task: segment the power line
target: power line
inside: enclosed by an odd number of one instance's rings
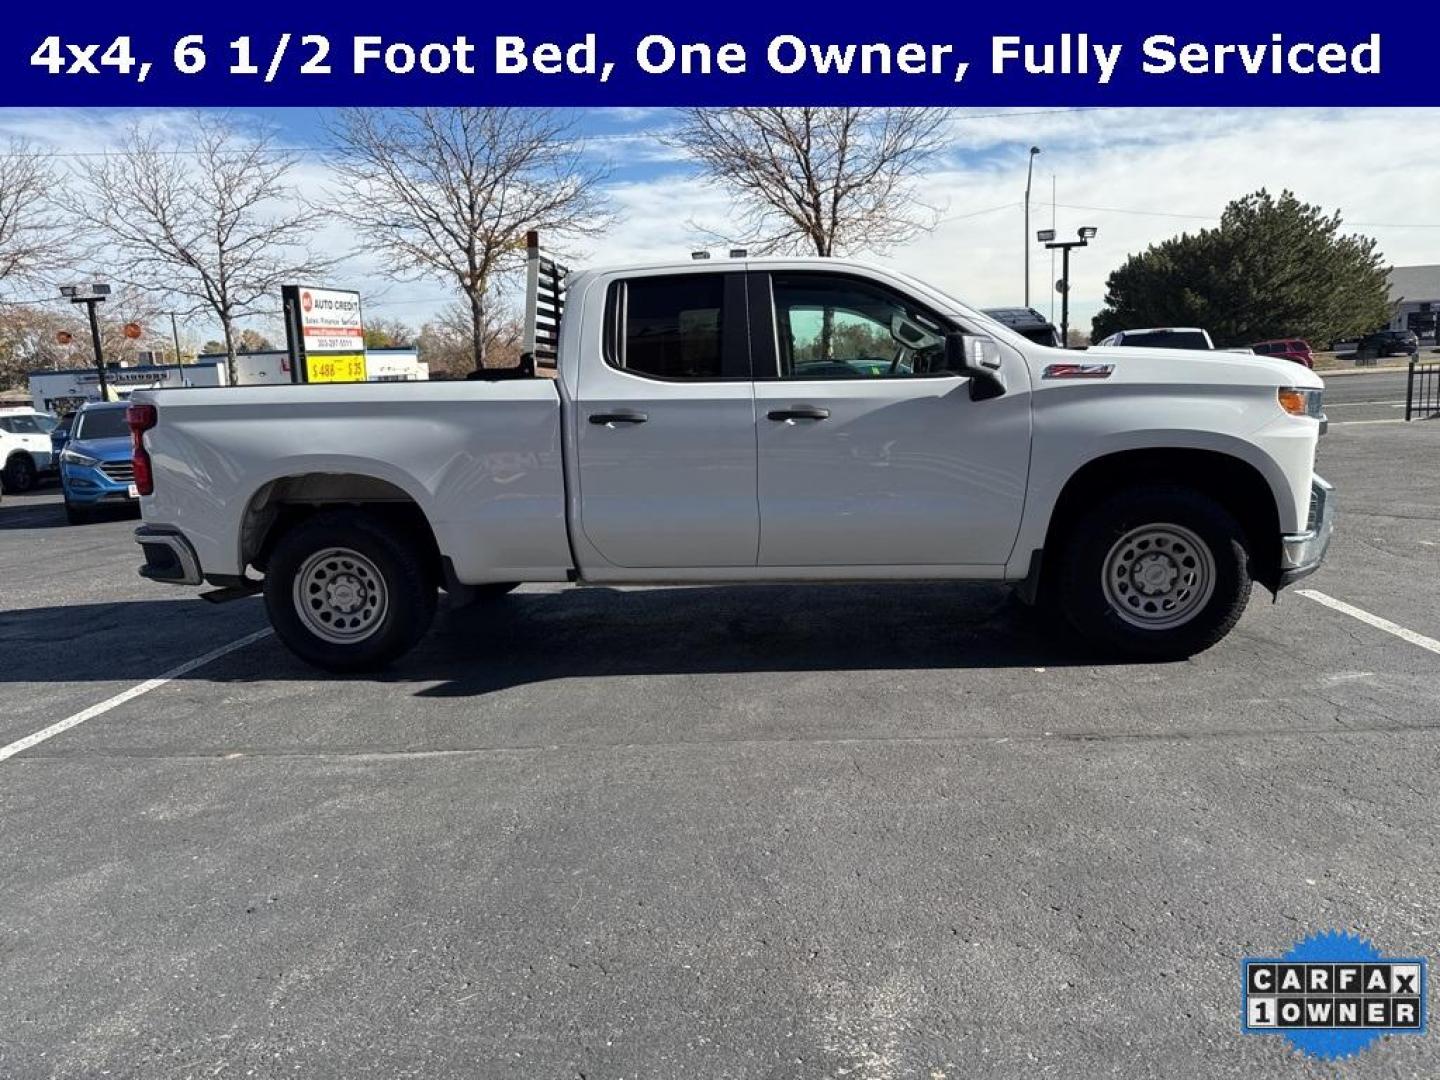
[[[955,215],[948,215],[936,221],[937,225],[955,221],[963,220],[1001,211],[1021,207],[1021,203],[1017,201]]]

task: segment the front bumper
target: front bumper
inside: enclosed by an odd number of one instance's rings
[[[66,500],[73,504],[87,506],[128,504],[137,506],[138,494],[134,491],[133,477],[128,468],[128,464],[106,463],[95,466],[87,466],[64,462],[61,471],[62,487]]]
[[[1279,587],[1283,588],[1314,572],[1323,561],[1333,533],[1335,502],[1333,486],[1317,475],[1312,477],[1310,505],[1306,531],[1300,533],[1283,535]]]
[[[146,561],[139,569],[140,576],[153,580],[182,585],[200,585],[203,581],[201,569],[194,549],[182,534],[172,529],[148,525],[143,525],[135,530],[135,540],[142,548]]]

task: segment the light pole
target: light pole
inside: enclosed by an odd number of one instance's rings
[[[1062,311],[1061,316],[1061,346],[1068,349],[1068,307],[1069,279],[1069,257],[1072,248],[1088,246],[1088,242],[1098,234],[1096,227],[1085,226],[1077,230],[1078,239],[1071,241],[1055,241],[1056,233],[1054,229],[1041,230],[1036,233],[1037,240],[1044,243],[1048,249],[1061,249],[1062,265],[1061,277],[1056,283],[1056,288],[1061,294]]]
[[[1030,219],[1029,212],[1031,191],[1033,175],[1033,163],[1036,156],[1041,153],[1040,148],[1032,145],[1029,150],[1027,165],[1027,177],[1024,202],[1024,231],[1023,235],[1024,243],[1024,305],[1028,308],[1030,304],[1030,264],[1029,251]]]
[[[101,399],[108,400],[108,385],[97,315],[97,305],[105,300],[111,293],[110,285],[103,283],[60,286],[61,296],[76,304],[83,303],[87,306]]]

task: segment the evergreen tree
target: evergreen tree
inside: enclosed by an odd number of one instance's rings
[[[1385,264],[1372,237],[1342,234],[1340,213],[1326,216],[1318,206],[1302,203],[1287,189],[1277,199],[1263,190],[1229,203],[1218,227],[1172,238],[1128,258],[1108,279],[1105,306],[1095,317],[1092,330],[1095,341],[1119,329],[1171,325],[1198,326],[1209,330],[1217,346],[1236,346],[1274,338],[1301,337],[1322,349],[1334,340],[1366,333],[1387,322],[1390,315]]]

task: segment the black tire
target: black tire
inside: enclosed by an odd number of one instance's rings
[[[36,485],[38,474],[34,461],[27,453],[16,453],[9,458],[4,469],[4,482],[6,491],[17,493],[30,491]]]
[[[1145,660],[1185,659],[1212,646],[1228,634],[1244,612],[1252,588],[1244,531],[1222,505],[1196,490],[1177,486],[1146,486],[1115,493],[1079,517],[1063,537],[1052,599],[1080,641],[1108,655]]]
[[[271,553],[264,582],[264,596],[270,621],[280,639],[302,660],[329,671],[350,672],[376,670],[406,654],[427,633],[437,604],[437,583],[415,538],[362,511],[328,511],[304,520],[282,536]],[[329,640],[314,628],[328,614],[334,617],[329,633],[353,635],[347,640]],[[310,600],[314,612],[303,615],[296,605],[301,595],[308,596],[322,585],[323,601]],[[358,557],[348,562],[344,555],[333,556],[333,563],[321,557],[323,552],[342,551]],[[344,588],[340,599],[323,589]],[[349,618],[359,629],[340,626]]]
[[[66,500],[64,506],[67,522],[72,525],[78,525],[87,524],[93,521],[93,511],[87,508],[80,507]]]

